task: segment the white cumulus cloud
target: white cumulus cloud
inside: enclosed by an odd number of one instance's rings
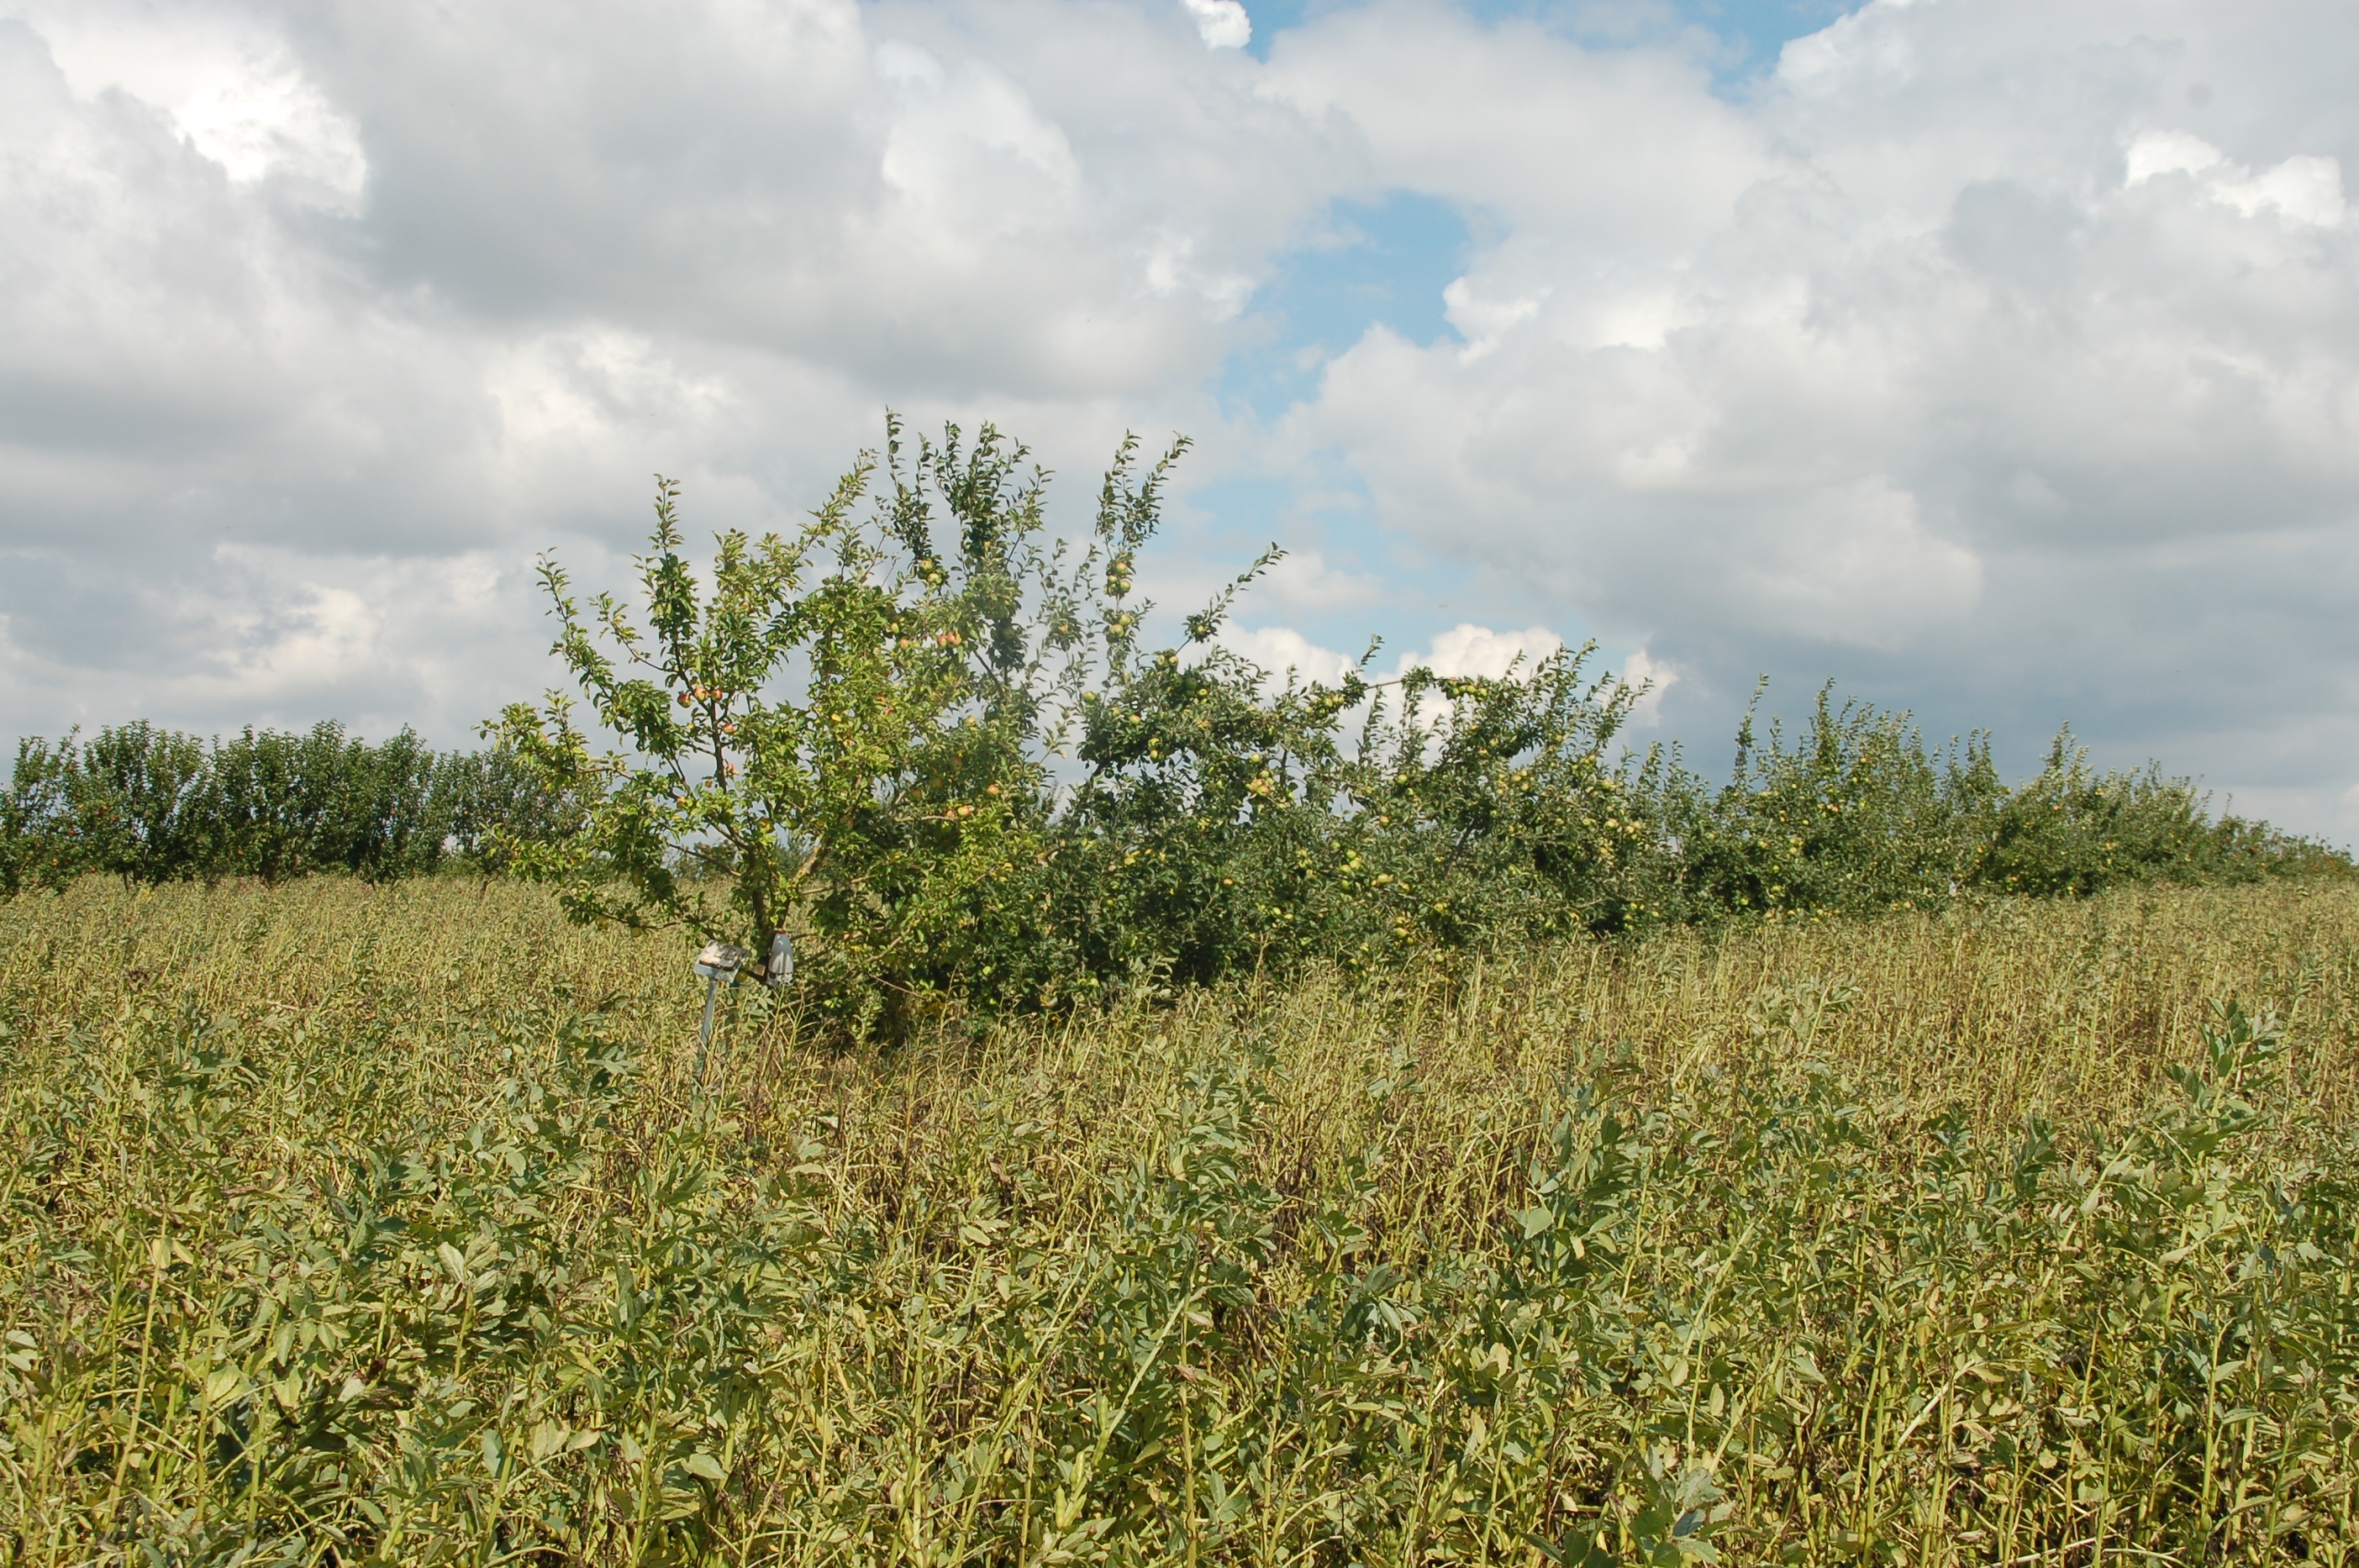
[[[1241,49],[1251,41],[1251,25],[1249,14],[1239,0],[1182,0],[1207,48]]]
[[[2218,147],[2182,131],[2151,130],[2141,133],[2127,149],[2125,188],[2133,188],[2166,174],[2189,174],[2215,199],[2249,216],[2268,209],[2292,223],[2314,228],[2342,225],[2347,215],[2339,159],[2330,156],[2296,155],[2258,173],[2229,160]]]
[[[1989,722],[2026,747],[2068,718],[2115,762],[2154,755],[2319,831],[2359,831],[2359,663],[2346,601],[2359,566],[2359,243],[2343,177],[2359,155],[2359,12],[2339,0],[2222,7],[2181,0],[1874,0],[1731,86],[1693,28],[1548,4],[1490,18],[1446,0],[1346,0],[1262,34],[1235,0],[631,0],[580,10],[499,0],[441,7],[261,0],[0,0],[0,718],[21,732],[147,711],[169,722],[408,718],[448,743],[495,705],[548,679],[528,562],[545,545],[601,571],[640,533],[652,470],[686,480],[690,526],[791,524],[897,406],[913,421],[997,419],[1061,472],[1060,524],[1084,523],[1096,467],[1126,429],[1200,438],[1177,489],[1172,558],[1208,583],[1274,532],[1297,550],[1248,606],[1302,631],[1239,633],[1265,663],[1329,671],[1358,626],[1474,668],[1544,628],[1639,652],[1666,730],[1721,734],[1763,670],[1799,698],[1825,675],[1949,728]],[[1397,193],[1465,222],[1447,274],[1359,329],[1349,286],[1296,302],[1316,333],[1269,303],[1292,258]],[[1289,396],[1254,404],[1223,377],[1274,355]]]

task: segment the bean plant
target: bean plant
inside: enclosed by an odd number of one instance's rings
[[[2346,885],[2120,893],[2085,903],[2017,901],[1606,943],[1579,935],[1497,963],[1376,987],[1334,969],[1196,990],[1174,1003],[917,1038],[899,1053],[819,1053],[790,1010],[735,1005],[711,1081],[688,1076],[694,1021],[664,936],[569,925],[541,888],[331,883],[131,893],[97,883],[0,908],[0,1559],[12,1563],[1072,1563],[2348,1562],[2359,1528],[2358,907]]]

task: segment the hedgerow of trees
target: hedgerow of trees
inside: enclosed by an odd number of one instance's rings
[[[581,803],[550,791],[542,778],[504,748],[436,753],[407,730],[373,747],[330,720],[301,733],[248,728],[232,738],[209,740],[138,721],[81,736],[20,741],[9,789],[0,799],[0,887],[57,887],[93,872],[138,884],[252,876],[270,883],[330,871],[377,881],[460,868],[493,873],[506,869],[506,844],[561,837],[578,829]]]
[[[378,879],[462,867],[551,880],[578,918],[673,927],[766,953],[774,930],[795,935],[803,1001],[848,1036],[898,1036],[929,1015],[1043,1008],[1321,960],[1365,971],[1576,932],[1615,933],[1754,913],[1930,907],[1965,892],[2083,895],[2123,882],[2235,880],[2351,868],[2347,856],[2208,809],[2193,785],[2157,771],[2097,772],[2066,732],[2036,777],[2012,788],[1998,776],[1987,735],[1934,748],[1905,715],[1822,694],[1796,733],[1746,720],[1725,783],[1691,772],[1676,747],[1626,748],[1622,735],[1639,695],[1570,649],[1492,679],[1372,675],[1375,650],[1332,685],[1262,671],[1217,640],[1234,602],[1274,553],[1183,623],[1175,645],[1147,647],[1134,576],[1184,439],[1149,464],[1126,439],[1101,486],[1092,536],[1069,549],[1044,529],[1044,474],[994,428],[909,442],[890,419],[886,437],[793,536],[722,533],[704,569],[688,559],[676,486],[662,481],[636,594],[581,597],[558,563],[543,563],[569,689],[503,711],[481,752],[433,754],[407,731],[371,748],[334,725],[207,742],[140,724],[21,747],[0,819],[0,875],[11,890],[101,871],[137,882],[337,871]]]

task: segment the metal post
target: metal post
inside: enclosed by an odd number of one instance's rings
[[[698,953],[693,972],[708,980],[708,992],[700,1031],[696,1073],[700,1087],[704,1079],[719,987],[725,981],[733,981],[750,957],[745,949],[714,941]]]
[[[696,1072],[697,1082],[701,1085],[705,1077],[706,1064],[720,981],[717,977],[708,977],[708,994],[703,1012]]]

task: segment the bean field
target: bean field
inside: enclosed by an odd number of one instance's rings
[[[2193,1563],[2350,1561],[2358,1533],[2359,888],[2301,879],[2192,891],[2149,884],[2079,900],[1962,899],[1937,912],[1776,919],[1555,943],[1371,979],[1319,969],[852,1051],[752,986],[725,996],[709,1059],[682,939],[569,925],[549,892],[516,882],[316,880],[129,891],[94,878],[0,905],[0,1563]]]

